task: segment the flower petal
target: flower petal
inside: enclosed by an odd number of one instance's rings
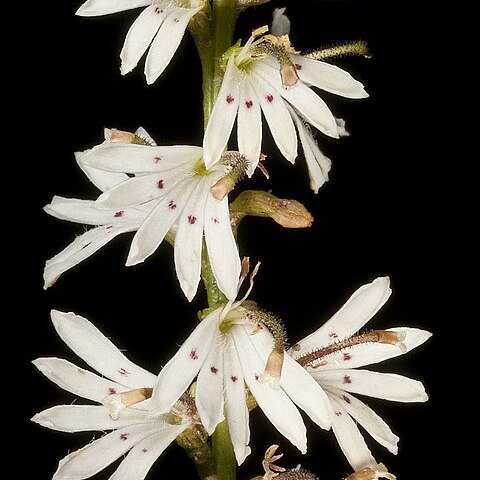
[[[227,196],[221,201],[217,200],[208,192],[205,207],[205,221],[204,228],[205,240],[212,270],[219,288],[229,300],[234,300],[237,295],[237,291],[238,279],[240,275],[241,265],[238,249],[231,227]]]
[[[217,332],[218,332],[218,320],[222,309],[218,309],[206,316],[195,329],[168,363],[164,367],[159,374],[157,380],[150,402],[151,414],[160,414],[167,413],[175,403],[187,389],[192,381],[198,373],[203,364],[206,360]]]
[[[281,388],[274,388],[270,384],[261,382],[260,377],[265,367],[265,362],[262,361],[253,345],[249,336],[242,326],[234,326],[231,330],[241,365],[245,380],[252,394],[255,398],[258,404],[270,421],[277,429],[284,436],[304,454],[307,448],[306,441],[306,429],[302,418],[299,412],[293,403]]]
[[[90,229],[83,234],[75,238],[73,242],[55,256],[46,261],[45,267],[43,275],[45,289],[53,285],[62,274],[90,256],[118,235],[135,229],[136,225],[130,225],[118,227],[114,227],[108,225]]]
[[[167,14],[164,9],[160,8],[156,4],[152,4],[143,10],[131,26],[126,36],[125,42],[120,54],[121,62],[121,72],[123,76],[128,73],[136,67],[140,59],[146,51],[152,42]]]
[[[335,396],[330,396],[330,400],[335,413],[332,422],[332,428],[341,449],[345,455],[352,468],[356,471],[371,465],[376,465],[376,462],[369,449],[363,437],[358,428],[344,407],[345,402],[341,403]]]
[[[101,210],[95,207],[95,202],[90,200],[71,199],[57,196],[52,198],[52,202],[44,207],[45,212],[57,218],[73,222],[89,225],[128,225],[134,228],[140,225],[146,216],[143,211],[133,208],[119,211],[115,209],[112,211]]]
[[[88,166],[84,162],[85,157],[89,151],[84,152],[75,152],[75,158],[78,165],[90,181],[103,192],[130,178],[125,173],[104,171],[99,169]]]
[[[225,408],[230,436],[238,465],[242,464],[251,451],[248,446],[250,438],[249,421],[249,414],[246,402],[246,394],[243,374],[233,340],[229,340],[225,347],[224,356],[224,378],[225,400]]]
[[[214,341],[211,349],[204,364],[202,366],[198,375],[196,388],[195,401],[199,416],[205,428],[209,435],[213,433],[218,424],[224,420],[223,373],[223,368],[222,347]]]
[[[151,0],[88,0],[77,10],[76,14],[80,16],[96,16],[114,13],[149,5],[151,4]]]
[[[369,433],[375,440],[394,454],[398,454],[398,448],[397,446],[399,439],[391,430],[389,426],[383,421],[383,419],[364,403],[355,397],[345,393],[340,389],[332,389],[328,389],[330,397],[334,395],[338,402],[342,404],[349,415]]]
[[[47,378],[63,389],[80,397],[101,403],[104,398],[113,393],[120,393],[127,390],[124,386],[100,377],[91,372],[80,368],[66,360],[53,357],[54,358],[38,358],[32,362]]]
[[[61,460],[52,480],[83,480],[92,476],[101,471],[119,458],[127,452],[135,445],[158,429],[156,425],[150,423],[127,426],[121,429],[113,431],[106,435],[78,450],[71,453]]]
[[[150,387],[154,385],[156,378],[153,374],[138,366],[126,358],[114,344],[106,337],[88,320],[78,315],[52,310],[51,316],[54,326],[62,340],[80,357],[89,365],[103,375],[112,380],[131,388]]]
[[[182,212],[189,193],[192,187],[192,182],[186,182],[179,185],[171,191],[169,195],[161,199],[139,228],[132,241],[126,265],[131,266],[142,262],[155,252],[174,223]]]
[[[280,151],[285,158],[293,164],[297,155],[297,138],[295,128],[286,106],[279,92],[253,71],[249,75],[250,84],[255,92],[268,125],[275,142]]]
[[[155,461],[163,452],[189,425],[188,423],[177,425],[172,425],[165,423],[157,431],[138,443],[133,447],[109,480],[142,480],[147,476],[148,472]]]
[[[376,363],[408,353],[411,350],[424,343],[431,336],[430,332],[418,329],[404,327],[400,327],[386,330],[397,332],[401,336],[405,336],[405,338],[401,343],[401,347],[396,345],[375,343],[368,343],[352,347],[348,347],[325,358],[325,364],[322,365],[321,370],[336,370],[340,368],[356,368]]]
[[[95,204],[98,208],[107,209],[123,208],[136,206],[168,195],[184,178],[187,173],[186,171],[180,171],[170,170],[160,173],[150,174],[133,177],[105,192],[97,198]]]
[[[303,122],[292,107],[289,107],[289,111],[297,128],[299,137],[303,150],[310,178],[310,186],[314,193],[318,193],[319,188],[328,180],[328,174],[331,168],[331,160],[321,152],[308,127]]]
[[[169,146],[151,146],[131,144],[115,143],[104,143],[84,152],[80,156],[80,163],[94,168],[111,172],[123,172],[137,174],[161,172],[173,169],[177,171],[180,167],[191,166],[202,157],[202,150],[200,147],[179,145]]]
[[[175,268],[180,285],[188,300],[191,301],[196,293],[200,279],[201,271],[201,263],[203,232],[206,198],[209,193],[209,184],[201,180],[198,184],[193,186],[189,197],[185,204],[178,221],[178,229],[175,236],[174,253]]]
[[[165,18],[156,36],[153,41],[147,56],[145,66],[145,73],[148,84],[151,84],[161,75],[176,51],[183,37],[189,22],[194,15],[202,9],[202,7],[192,8],[184,9],[186,8],[165,7]]]
[[[393,401],[404,402],[424,402],[428,400],[428,396],[422,383],[404,376],[395,374],[374,372],[366,370],[346,369],[325,371],[320,368],[312,372],[312,376],[322,385],[333,386],[350,392]]]
[[[249,163],[248,174],[250,177],[258,164],[261,151],[262,133],[262,121],[260,104],[254,91],[247,79],[244,79],[239,92],[240,96],[238,111],[238,116],[237,135],[239,152],[246,157]]]
[[[354,79],[349,73],[334,65],[313,59],[306,58],[300,55],[291,55],[292,62],[296,65],[301,81],[327,91],[344,97],[356,99],[364,98],[368,97],[368,93],[366,92],[362,83]]]
[[[274,88],[292,105],[298,110],[307,121],[328,136],[335,138],[339,138],[337,123],[332,113],[324,101],[309,87],[301,82],[298,82],[294,87],[286,89],[282,85],[278,69],[271,66],[266,62],[257,61],[254,68],[256,74],[260,76],[269,84]]]
[[[291,355],[295,359],[309,351],[317,349],[330,344],[337,339],[342,339],[350,337],[366,324],[388,299],[391,293],[389,277],[379,277],[371,283],[364,285],[358,289],[340,309],[337,313],[333,315],[330,319],[317,330],[303,339],[295,345],[295,351],[291,350]]]
[[[146,411],[132,408],[127,408],[122,411],[120,416],[117,420],[113,420],[110,415],[111,411],[106,406],[82,405],[58,405],[43,411],[35,415],[31,420],[47,428],[63,432],[98,431],[112,430],[139,423],[144,423],[148,420],[146,417]]]
[[[239,88],[240,80],[239,75],[234,63],[234,56],[232,55],[229,59],[223,81],[206,128],[203,141],[204,161],[207,169],[217,163],[225,149],[229,139],[238,110],[240,93]]]
[[[322,388],[316,388],[319,386],[308,372],[289,356],[285,354],[280,381],[280,385],[287,395],[292,399],[295,404],[308,414],[309,417],[320,427],[328,430],[331,426],[331,420],[333,413],[328,397]]]

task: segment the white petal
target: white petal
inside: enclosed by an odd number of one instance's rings
[[[116,420],[112,420],[109,409],[103,406],[85,405],[60,405],[45,410],[35,415],[31,420],[43,426],[54,430],[66,432],[93,431],[92,430],[100,431],[111,430],[148,421],[146,416],[146,412],[138,409],[129,408],[122,410],[120,417]]]
[[[240,98],[238,110],[238,115],[237,136],[239,152],[245,156],[249,162],[248,175],[251,176],[258,164],[261,151],[262,133],[262,121],[260,104],[254,91],[247,79],[244,79],[240,89]]]
[[[121,73],[125,75],[135,68],[139,61],[150,45],[165,18],[167,14],[165,10],[154,4],[144,9],[132,25],[127,34],[124,45],[120,54],[121,62]]]
[[[88,320],[78,315],[52,310],[51,316],[54,326],[62,340],[80,357],[89,365],[103,375],[121,384],[131,388],[152,387],[156,379],[155,375],[138,366],[126,358],[114,344],[106,337]]]
[[[206,198],[209,193],[209,185],[206,181],[201,181],[195,186],[193,186],[189,197],[185,204],[178,221],[178,229],[175,236],[174,253],[175,268],[180,285],[188,300],[191,301],[196,293],[200,279],[201,271],[201,263],[204,219]]]
[[[259,61],[255,63],[255,73],[262,77],[265,81],[278,91],[289,103],[297,109],[308,122],[325,134],[338,139],[339,135],[336,120],[332,113],[324,101],[310,88],[301,82],[298,82],[294,87],[286,89],[282,86],[281,79],[278,69],[271,66],[266,62]]]
[[[293,122],[285,104],[278,91],[253,72],[250,72],[250,83],[254,90],[260,103],[261,108],[273,137],[276,144],[283,156],[289,161],[293,163],[297,155],[297,138],[295,128]]]
[[[145,218],[145,213],[137,209],[133,208],[122,210],[116,210],[111,211],[101,210],[95,207],[95,202],[90,200],[82,200],[65,198],[56,196],[52,200],[52,202],[44,207],[45,212],[55,217],[60,219],[88,225],[129,225],[133,228],[138,227]]]
[[[187,182],[177,186],[168,192],[169,194],[159,201],[157,205],[147,217],[135,235],[132,241],[126,265],[131,266],[142,262],[152,254],[153,254],[162,242],[165,236],[171,228],[173,223],[177,220],[183,209],[189,193],[192,187],[192,182]]]
[[[251,451],[248,446],[250,438],[249,422],[249,414],[246,402],[246,394],[243,374],[233,340],[229,340],[225,348],[224,355],[224,377],[225,399],[225,408],[230,436],[238,465],[242,464]]]
[[[188,9],[171,7],[165,10],[166,17],[153,41],[147,56],[145,66],[145,73],[148,84],[151,84],[161,75],[176,51],[184,35],[186,29],[190,20],[202,7]]]
[[[422,383],[404,376],[393,374],[376,372],[365,370],[348,369],[324,371],[320,368],[311,374],[321,385],[331,385],[345,390],[351,392],[392,401],[405,402],[424,402],[429,400]]]
[[[314,193],[318,193],[319,188],[328,180],[328,173],[331,167],[331,160],[322,153],[308,128],[307,128],[291,106],[289,110],[293,120],[297,128],[299,137],[303,150],[310,178],[310,186]]]
[[[158,414],[167,413],[189,386],[206,360],[214,340],[217,336],[218,329],[217,325],[221,311],[221,309],[217,309],[202,320],[199,324],[168,363],[167,363],[158,376],[156,385],[151,398],[150,406],[152,414]]]
[[[150,174],[133,177],[111,189],[99,196],[95,204],[99,208],[108,209],[123,208],[136,206],[168,195],[180,182],[184,181],[187,172],[180,170],[171,170],[160,173]]]
[[[228,142],[238,110],[240,93],[239,88],[240,78],[236,67],[234,63],[234,56],[232,55],[229,60],[223,81],[205,131],[203,143],[204,157],[204,161],[207,169],[218,162]]]
[[[209,435],[213,433],[217,425],[224,420],[224,413],[223,409],[224,405],[223,390],[223,347],[214,343],[205,362],[199,372],[197,380],[195,400],[199,416],[205,428]]]
[[[307,413],[310,418],[322,428],[326,429],[330,429],[333,412],[328,397],[322,388],[316,388],[319,386],[308,372],[289,356],[285,354],[280,381],[281,387],[293,401],[298,406]]]
[[[302,82],[312,85],[321,89],[344,97],[357,99],[369,97],[366,92],[362,83],[356,80],[347,72],[336,66],[320,61],[303,57],[300,55],[291,55],[292,62],[297,66],[298,74]]]
[[[160,429],[137,444],[133,447],[109,480],[143,480],[146,476],[151,467],[156,460],[163,452],[189,425],[188,423],[180,425],[172,425],[164,423]]]
[[[384,304],[391,294],[388,277],[379,277],[371,283],[364,285],[357,290],[341,308],[337,313],[333,315],[330,319],[317,330],[296,344],[295,352],[291,350],[291,354],[293,358],[297,358],[307,352],[323,347],[332,343],[337,340],[342,340],[350,337],[366,324]]]
[[[136,227],[132,225],[117,227],[113,227],[109,225],[93,228],[75,238],[75,240],[63,250],[46,262],[43,275],[44,279],[44,287],[45,289],[53,285],[60,276],[65,272],[90,256],[119,234],[134,230]]]
[[[280,433],[284,436],[304,454],[307,448],[306,441],[306,430],[301,415],[293,403],[281,388],[274,388],[268,383],[264,383],[260,382],[260,377],[264,370],[265,364],[260,358],[257,352],[244,328],[240,326],[234,326],[231,330],[242,368],[245,380],[252,394],[267,417]]]
[[[335,370],[341,368],[355,368],[381,362],[388,359],[402,355],[422,344],[431,336],[430,332],[418,329],[403,327],[399,327],[386,330],[398,332],[401,336],[405,335],[405,339],[402,342],[402,348],[396,345],[375,343],[368,343],[346,348],[341,351],[325,357],[325,365],[322,365],[321,370]]]
[[[128,426],[110,433],[80,449],[71,453],[61,460],[58,468],[52,480],[83,480],[92,476],[101,471],[119,458],[127,452],[135,445],[145,438],[153,433],[158,427],[151,423]]]
[[[107,395],[115,393],[120,393],[127,390],[124,386],[100,377],[89,371],[82,369],[71,363],[63,359],[55,358],[38,358],[32,362],[47,378],[65,390],[86,399],[92,400],[100,403]]]
[[[361,469],[377,463],[371,453],[365,441],[358,428],[344,407],[345,402],[341,403],[333,396],[329,396],[335,413],[332,422],[332,428],[341,449],[354,470],[361,470]]]
[[[240,275],[241,265],[238,249],[232,230],[230,220],[227,197],[220,201],[216,200],[210,193],[207,196],[205,207],[205,219],[204,230],[206,245],[212,270],[219,288],[229,300],[234,300],[237,295],[237,291],[238,279]]]
[[[399,439],[391,430],[389,426],[372,409],[352,395],[345,393],[338,389],[329,389],[329,395],[335,397],[339,403],[343,405],[349,415],[369,433],[376,441],[389,450],[392,454],[397,454],[398,450],[397,446]]]
[[[136,8],[149,5],[151,4],[151,0],[88,0],[77,10],[76,14],[80,16],[95,16],[108,14]]]
[[[111,172],[122,172],[138,174],[143,173],[147,173],[162,172],[166,170],[177,169],[189,165],[193,166],[202,156],[202,151],[201,147],[179,145],[171,146],[149,146],[132,144],[114,143],[103,143],[88,151],[82,153],[80,160],[81,164],[90,166],[94,168]]]
[[[83,160],[88,154],[90,150],[83,152],[75,152],[75,158],[78,165],[92,183],[103,192],[126,180],[129,177],[125,173],[104,171],[96,168],[91,167],[85,164]]]

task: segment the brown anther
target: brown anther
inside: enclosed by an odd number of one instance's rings
[[[367,467],[352,474],[348,476],[345,480],[377,480],[383,478],[389,480],[396,480],[396,476],[388,472],[382,464],[381,464],[376,468]]]
[[[151,388],[140,388],[132,390],[120,394],[120,400],[126,407],[134,405],[143,401],[151,397],[153,389]]]
[[[299,78],[296,67],[293,63],[289,62],[289,63],[282,65],[280,71],[281,78],[283,87],[288,88],[295,86],[299,82]]]
[[[214,198],[220,201],[231,191],[234,189],[236,183],[235,179],[234,179],[229,176],[226,176],[219,179],[210,189],[211,192]]]

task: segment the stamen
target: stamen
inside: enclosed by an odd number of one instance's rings
[[[249,167],[249,163],[246,157],[238,152],[232,151],[227,151],[221,157],[221,164],[229,168],[230,170],[228,174],[217,181],[210,189],[213,196],[220,201],[235,187],[235,185],[245,177]]]
[[[111,129],[108,133],[108,140],[113,143],[125,143],[132,144],[145,145],[152,146],[151,142],[134,133],[119,130],[115,129]]]
[[[348,476],[345,480],[377,480],[383,478],[389,480],[396,480],[396,476],[392,474],[387,471],[383,464],[379,464],[376,468],[367,467],[352,474]]]
[[[309,52],[303,54],[304,57],[319,60],[323,60],[348,56],[362,56],[367,58],[371,57],[368,47],[367,42],[360,40],[343,44],[340,44]]]
[[[377,343],[394,345],[400,348],[403,353],[408,349],[403,342],[405,339],[405,332],[398,332],[383,330],[377,330],[366,333],[357,335],[331,344],[324,347],[305,354],[295,360],[304,367],[309,366],[315,368],[325,364],[325,358],[346,348],[367,343]],[[344,360],[349,360],[351,357],[344,354]]]

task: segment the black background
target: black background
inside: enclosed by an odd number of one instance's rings
[[[367,400],[401,438],[397,457],[367,438],[374,455],[403,480],[432,479],[440,466],[445,474],[451,462],[441,460],[440,448],[451,441],[436,434],[448,386],[442,386],[440,371],[449,360],[442,332],[447,310],[449,283],[446,279],[450,261],[443,222],[452,222],[442,186],[448,172],[443,162],[449,155],[447,148],[435,149],[440,140],[433,126],[438,114],[434,58],[428,54],[435,34],[425,28],[431,18],[412,1],[318,0],[276,2],[248,10],[240,18],[237,35],[246,40],[251,29],[269,22],[273,7],[288,5],[293,45],[301,51],[361,38],[368,41],[373,58],[343,58],[336,62],[365,84],[371,98],[357,101],[322,94],[336,116],[343,117],[352,136],[336,141],[318,135],[322,149],[334,161],[329,181],[315,196],[309,189],[305,163],[300,155],[293,167],[278,154],[266,128],[264,150],[268,155],[269,182],[258,173],[238,187],[271,189],[276,196],[299,199],[316,218],[311,229],[286,231],[268,219],[248,219],[241,225],[239,241],[241,254],[263,262],[251,298],[283,319],[292,343],[314,330],[334,313],[355,289],[381,275],[390,275],[394,294],[368,327],[412,326],[431,330],[435,337],[407,356],[378,365],[375,369],[403,374],[423,381],[431,398],[427,404],[398,404],[372,399]],[[32,40],[26,75],[33,79],[28,88],[20,87],[28,101],[28,134],[21,137],[32,143],[27,152],[29,189],[25,221],[21,221],[22,259],[13,276],[23,295],[14,315],[19,360],[20,424],[28,437],[30,461],[24,468],[34,466],[36,479],[50,479],[61,457],[90,441],[93,434],[64,434],[47,430],[28,422],[34,413],[55,404],[72,402],[74,398],[45,379],[29,362],[38,356],[59,356],[81,364],[59,340],[49,322],[49,309],[71,310],[90,319],[134,361],[155,373],[164,365],[192,330],[197,310],[206,306],[202,288],[190,305],[185,299],[174,275],[172,249],[165,244],[144,264],[126,269],[124,265],[131,235],[121,236],[65,275],[48,291],[42,289],[43,263],[84,231],[83,226],[52,219],[41,210],[53,195],[94,199],[98,193],[78,169],[72,153],[100,143],[104,126],[132,131],[142,124],[160,144],[202,144],[200,65],[188,34],[170,65],[154,86],[146,86],[141,66],[123,78],[119,72],[119,54],[125,35],[139,10],[98,18],[79,18],[73,14],[81,2],[51,0],[48,9],[37,14],[30,30]],[[268,445],[278,442],[285,453],[284,466],[304,465],[323,479],[337,480],[351,471],[331,434],[321,431],[306,417],[310,451],[303,457],[278,434],[258,410],[251,413],[252,453],[238,472],[242,480],[261,473],[262,454]],[[179,447],[171,446],[161,457],[147,478],[166,478],[171,470],[177,478],[194,478],[194,470]],[[113,471],[112,467],[93,478],[106,480]]]

